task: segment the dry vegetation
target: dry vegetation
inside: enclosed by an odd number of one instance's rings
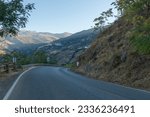
[[[4,99],[3,98],[9,89],[11,87],[13,83],[16,79],[19,74],[19,71],[15,72],[11,71],[8,73],[0,73],[0,99]]]
[[[91,77],[98,79],[107,81],[124,85],[148,90],[150,89],[150,55],[139,54],[131,45],[128,36],[133,26],[132,25],[127,23],[123,18],[121,18],[113,24],[113,25],[103,32],[103,34],[99,35],[97,39],[92,45],[92,47],[87,50],[83,55],[79,57],[79,60],[81,64],[79,68],[77,70],[78,72],[83,73]]]

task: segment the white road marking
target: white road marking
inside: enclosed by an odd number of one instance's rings
[[[98,81],[100,81],[104,83],[107,83],[112,85],[121,87],[126,89],[139,91],[142,92],[150,94],[150,91],[148,90],[141,89],[129,87],[130,86],[126,86],[114,83],[101,80]],[[74,73],[83,77],[87,77],[87,78],[95,80],[95,79],[94,79],[91,77],[86,76],[78,73],[72,72],[69,68],[65,69],[70,72]],[[64,70],[63,69],[63,71],[64,71]],[[97,80],[96,80],[96,81],[97,81]]]
[[[38,67],[31,67],[31,68],[29,68],[28,70],[25,71],[17,79],[13,84],[4,97],[3,100],[8,100],[10,96],[12,93],[18,82],[18,83],[21,78],[25,73],[29,72],[31,70]],[[110,83],[110,82],[105,82],[105,81],[103,81],[104,83],[112,84],[114,86],[116,85],[116,86],[120,86],[117,88],[121,87],[129,90],[139,91],[150,94],[150,92],[149,91],[141,90],[141,89],[135,89],[136,88],[126,87],[126,86],[118,85],[118,84]],[[68,72],[68,71],[71,71],[68,69],[62,71]],[[83,75],[77,74],[78,75],[82,76]],[[70,72],[70,73],[73,73],[73,72]],[[76,74],[76,73],[75,73]],[[83,76],[84,77],[84,76]],[[106,92],[107,92],[107,91]]]
[[[15,82],[13,84],[4,97],[3,100],[8,100],[8,99],[10,96],[15,87],[23,75],[29,71],[37,67],[32,67],[30,68],[29,69],[25,71],[20,75],[19,76]]]

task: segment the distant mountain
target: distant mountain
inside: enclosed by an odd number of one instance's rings
[[[67,32],[63,33],[58,34],[60,33],[56,34],[58,33],[55,34],[46,32],[41,32],[27,31],[21,31],[18,36],[18,38],[21,42],[29,44],[33,43],[31,44],[44,43],[48,43],[55,40],[62,38],[64,38],[71,35],[71,33],[65,33]]]
[[[21,50],[34,49],[38,47],[47,43],[49,43],[53,41],[57,40],[61,38],[64,38],[71,35],[71,33],[66,33],[68,32],[57,34],[57,33],[55,34],[46,32],[42,32],[28,31],[20,31],[18,35],[18,36],[15,37],[11,36],[7,36],[5,40],[6,41],[0,42],[1,46],[0,44],[0,49],[1,51],[10,50]]]
[[[52,42],[46,45],[42,46],[37,49],[37,51],[44,51],[50,59],[50,61],[56,61],[58,65],[67,64],[74,62],[76,58],[88,48],[89,48],[91,44],[96,37],[99,32],[100,31],[94,31],[94,29],[88,29],[90,30],[86,30],[73,34],[72,35],[65,38],[62,38],[58,40]]]

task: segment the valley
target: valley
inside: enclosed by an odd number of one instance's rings
[[[37,51],[38,52],[40,52],[41,51],[46,53],[49,58],[49,63],[51,63],[55,62],[55,64],[60,65],[75,64],[76,61],[79,55],[81,55],[86,49],[90,47],[91,43],[95,40],[96,37],[99,32],[100,31],[94,31],[94,29],[88,29],[90,30],[86,30],[73,34],[72,35],[65,38],[62,38],[58,40],[54,41],[53,42],[49,44],[38,48]]]
[[[74,34],[68,33],[55,34],[47,33],[40,33],[29,31],[23,31],[19,33],[17,37],[6,37],[9,38],[4,41],[6,42],[3,42],[1,51],[3,51],[7,54],[6,55],[16,56],[19,64],[28,64],[43,63],[47,63],[51,64],[60,65],[71,64],[76,61],[77,57],[83,53],[86,49],[90,47],[90,45],[94,40],[98,33],[98,31],[94,31],[94,29],[88,29],[90,30],[85,30]],[[6,61],[11,62],[11,57],[9,57],[9,60]],[[24,63],[22,61],[29,61]],[[47,61],[47,58],[49,58],[49,61]]]
[[[9,36],[9,35],[4,38],[6,39],[0,38],[0,40],[4,40],[4,41],[0,43],[0,50],[6,53],[15,50],[26,52],[27,54],[30,53],[25,51],[30,51],[31,53],[38,47],[46,44],[59,39],[62,38],[66,37],[71,35],[71,33],[66,33],[68,32],[57,34],[55,34],[46,32],[42,32],[28,31],[20,31],[17,36],[13,37],[15,36]]]

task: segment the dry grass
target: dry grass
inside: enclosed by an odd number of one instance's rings
[[[91,77],[98,79],[107,81],[124,85],[139,88],[148,90],[149,88],[150,90],[150,55],[141,55],[136,52],[130,45],[130,42],[128,38],[128,33],[132,27],[132,26],[127,23],[122,19],[121,19],[100,35],[90,48],[81,56],[80,57],[80,62],[81,66],[78,69],[78,71],[86,74]],[[123,55],[125,52],[126,54],[125,61],[122,61]]]

